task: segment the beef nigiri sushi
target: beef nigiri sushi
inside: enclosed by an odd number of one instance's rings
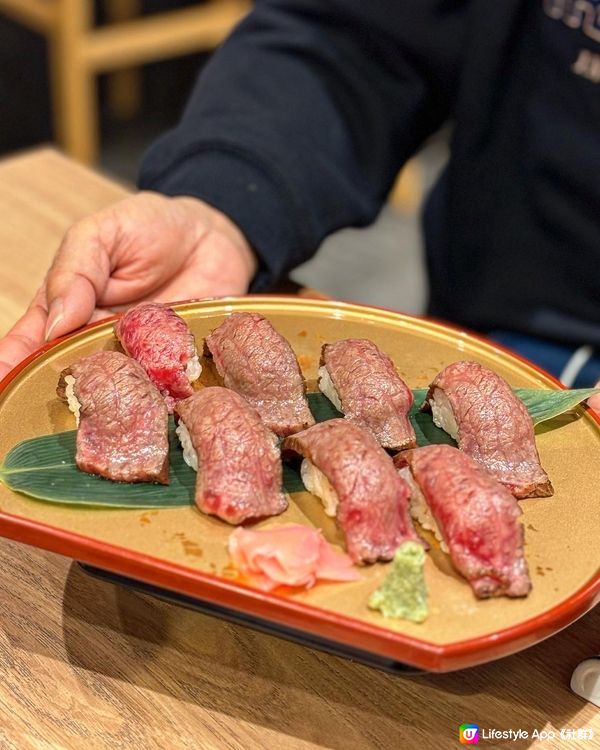
[[[450,365],[440,372],[431,383],[422,409],[431,411],[435,423],[451,435],[458,443],[458,447],[486,469],[517,498],[552,496],[553,489],[549,479],[541,464],[535,442],[534,427],[530,416],[523,402],[516,396],[507,382],[497,374],[476,362],[460,361]]]
[[[276,437],[261,421],[257,411],[235,392],[221,387],[209,387],[197,392],[190,398],[176,402],[175,412],[179,421],[176,430],[184,450],[184,459],[197,473],[195,500],[199,509],[205,513],[214,515],[231,524],[238,524],[249,519],[256,519],[280,514],[287,508],[288,500],[282,489],[282,465]]]
[[[327,514],[335,517],[340,528],[344,532],[347,551],[356,563],[370,563],[379,560],[390,560],[401,543],[406,540],[418,540],[408,510],[409,487],[396,472],[391,458],[379,445],[371,433],[344,419],[333,419],[315,425],[284,440],[282,447],[284,458],[302,457],[301,475],[307,490],[322,500]]]
[[[160,391],[165,396],[169,410],[172,411],[174,402],[178,399],[190,397],[194,392],[191,384],[200,377],[201,367],[193,335],[186,322],[167,305],[156,303],[142,303],[127,311],[115,324],[115,333],[125,352],[139,362]]]
[[[373,342],[367,339],[346,339],[322,346],[318,387],[348,419],[371,431],[383,448],[398,450],[416,447],[416,436],[408,417],[413,401],[412,392],[399,376],[391,359]]]
[[[478,599],[499,596],[519,597],[528,595],[531,585],[523,550],[524,536],[520,520],[521,510],[515,498],[478,464],[462,451],[447,445],[431,445],[398,454],[393,461],[411,488],[411,512],[423,527],[432,531],[442,543],[442,549],[449,553],[454,566],[468,581]]]
[[[212,357],[219,374],[223,379],[224,385],[240,394],[258,411],[264,423],[279,436],[290,435],[314,424],[314,419],[307,403],[305,383],[297,359],[290,345],[284,337],[276,331],[268,320],[260,315],[252,313],[233,313],[205,339],[206,354]]]
[[[168,410],[163,398],[155,386],[151,383],[142,367],[134,360],[119,352],[103,351],[80,359],[61,373],[57,389],[58,396],[67,403],[75,415],[78,427],[76,447],[76,464],[83,471],[117,481],[169,483],[168,445]]]

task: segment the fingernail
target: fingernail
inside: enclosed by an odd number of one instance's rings
[[[53,332],[57,325],[64,318],[64,306],[62,298],[55,298],[50,305],[49,309],[45,335],[45,340],[47,341],[51,340]]]

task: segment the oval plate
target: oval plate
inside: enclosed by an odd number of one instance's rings
[[[446,557],[434,542],[424,570],[429,591],[430,617],[422,624],[390,620],[367,608],[367,599],[385,575],[387,566],[380,564],[361,569],[363,581],[344,584],[320,584],[310,591],[259,592],[238,581],[228,562],[225,543],[232,528],[192,507],[146,511],[77,508],[32,500],[0,485],[0,535],[68,556],[119,575],[192,597],[307,636],[430,671],[447,671],[475,665],[521,650],[560,630],[592,607],[600,597],[599,549],[600,529],[598,470],[600,463],[600,427],[591,412],[580,406],[575,411],[539,426],[536,431],[541,460],[555,487],[554,498],[522,500],[525,549],[534,589],[526,599],[476,601],[467,583],[454,572]],[[174,309],[188,321],[198,343],[232,311],[255,311],[265,315],[290,342],[298,356],[310,390],[315,390],[319,356],[322,343],[348,337],[370,337],[393,358],[401,375],[412,388],[425,387],[444,366],[458,359],[474,359],[496,371],[516,387],[558,388],[558,382],[535,367],[470,334],[431,321],[352,304],[281,297],[251,296],[177,304]],[[117,348],[110,320],[86,328],[38,351],[0,383],[0,458],[22,439],[73,428],[72,416],[54,394],[60,370],[78,358],[102,349]],[[258,525],[296,522],[321,526],[330,543],[341,545],[341,536],[316,499],[307,493],[295,493],[287,513]]]

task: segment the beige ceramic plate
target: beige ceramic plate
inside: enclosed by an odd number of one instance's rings
[[[467,583],[454,573],[446,557],[434,543],[425,571],[430,597],[430,618],[423,624],[389,620],[366,607],[369,595],[385,576],[386,566],[380,564],[364,569],[362,582],[343,584],[320,584],[310,591],[263,594],[238,583],[228,563],[225,544],[231,528],[219,520],[203,515],[193,507],[153,511],[83,509],[35,501],[0,486],[0,534],[47,548],[103,568],[276,624],[418,667],[442,671],[472,665],[516,651],[552,634],[591,608],[600,595],[599,555],[600,523],[598,477],[600,462],[600,426],[581,406],[573,412],[537,428],[537,441],[541,458],[556,490],[554,498],[522,500],[527,556],[534,589],[527,599],[476,601]],[[341,303],[268,296],[179,304],[175,309],[189,322],[200,348],[203,337],[233,311],[254,311],[264,314],[294,347],[311,390],[315,387],[321,344],[347,337],[369,337],[393,358],[402,377],[414,388],[427,386],[435,374],[456,359],[474,359],[495,370],[514,386],[532,388],[557,388],[555,381],[530,365],[471,335],[431,322],[381,310]],[[102,349],[116,348],[111,321],[82,330],[37,354],[4,381],[0,395],[0,459],[21,439],[74,428],[71,414],[54,395],[59,372],[77,358]],[[296,522],[321,526],[330,542],[341,545],[341,537],[311,494],[297,493],[284,515],[261,524]]]

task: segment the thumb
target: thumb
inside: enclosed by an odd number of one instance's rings
[[[72,226],[65,235],[46,279],[48,314],[45,336],[47,341],[65,334],[89,322],[96,307],[96,301],[102,294],[108,282],[111,270],[110,255],[116,236],[114,225],[108,220],[103,220],[100,216],[83,219]]]
[[[587,400],[588,406],[593,409],[600,414],[600,394],[595,394]],[[598,381],[595,386],[596,388],[600,388],[600,381]]]
[[[0,339],[0,381],[14,367],[44,343],[44,333],[47,317],[45,301],[45,289],[43,285],[36,294],[27,311],[22,317],[4,337]]]

